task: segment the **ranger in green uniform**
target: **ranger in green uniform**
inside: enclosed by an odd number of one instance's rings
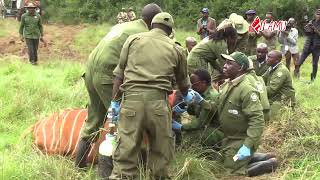
[[[217,111],[216,103],[217,103],[218,92],[211,86],[211,79],[210,75],[208,71],[203,69],[197,69],[190,77],[192,85],[192,89],[201,94],[205,101],[203,101],[199,104],[190,104],[187,110],[189,114],[195,116],[190,123],[181,125],[177,122],[173,122],[173,129],[180,131],[185,131],[186,137],[191,139],[194,143],[194,140],[201,143],[202,145],[210,147],[218,147],[220,142],[223,138],[223,133],[218,129],[219,127],[218,119],[216,111]],[[178,108],[180,106],[174,106]],[[175,111],[175,108],[172,109]]]
[[[292,84],[292,77],[287,67],[281,62],[282,56],[281,52],[274,50],[270,52],[269,52],[267,56],[267,61],[266,61],[269,66],[271,66],[268,70],[263,76],[264,79],[266,84],[268,96],[271,105],[274,101],[283,102],[286,104],[290,106],[294,106],[295,104],[295,91]]]
[[[246,52],[248,44],[249,35],[248,34],[249,29],[249,25],[247,21],[243,18],[244,17],[236,14],[237,13],[233,13],[229,16],[229,20],[234,24],[232,25],[236,28],[238,36],[237,35],[236,49],[234,50],[241,52]]]
[[[39,39],[43,42],[43,28],[41,18],[41,16],[35,11],[36,7],[33,3],[29,3],[26,7],[28,11],[27,13],[23,14],[21,18],[21,22],[19,31],[21,39],[21,41],[25,41],[23,40],[25,39],[28,49],[29,60],[31,64],[36,65],[38,60],[38,56],[37,51],[38,51]]]
[[[173,19],[171,15],[163,12],[158,14],[153,18],[151,31],[130,36],[125,43],[121,52],[120,61],[117,67],[114,71],[115,76],[114,81],[113,92],[114,98],[118,98],[123,91],[118,127],[118,142],[113,156],[114,164],[114,169],[110,178],[113,179],[119,178],[126,179],[139,179],[139,162],[138,153],[141,147],[143,132],[146,132],[150,148],[147,167],[151,169],[151,174],[157,179],[163,179],[168,177],[168,165],[173,158],[174,150],[174,141],[172,129],[172,125],[171,110],[168,103],[168,95],[172,90],[172,80],[175,79],[186,103],[191,103],[193,96],[192,91],[188,91],[190,84],[187,69],[186,58],[181,47],[168,37],[172,33]],[[116,111],[114,115],[118,115]]]
[[[229,78],[221,87],[218,109],[221,128],[225,136],[222,145],[223,165],[233,174],[247,174],[246,170],[254,152],[257,150],[264,126],[263,109],[259,97],[259,93],[250,82],[247,78],[245,73],[249,67],[249,61],[245,54],[239,52],[235,52],[230,55],[221,54],[226,60],[223,71],[225,76]]]
[[[266,62],[266,58],[268,53],[268,48],[266,44],[264,43],[260,43],[257,45],[256,54],[257,55],[250,56],[248,57],[252,60],[255,72],[256,72],[256,75],[261,76],[268,70],[269,66]]]
[[[91,143],[97,140],[99,133],[99,128],[102,127],[106,118],[107,110],[110,104],[112,93],[112,84],[113,75],[112,73],[119,61],[121,49],[127,38],[131,35],[142,32],[148,31],[151,25],[152,18],[162,10],[157,4],[147,4],[142,11],[142,19],[114,26],[111,30],[100,42],[90,55],[87,64],[86,72],[84,77],[87,90],[89,94],[88,118],[82,130],[80,142],[78,144],[78,148],[76,156],[76,166],[81,168],[86,166],[86,158]],[[113,101],[113,104],[117,105],[117,102]]]
[[[253,87],[259,92],[260,96],[261,106],[262,104],[264,117],[265,122],[268,122],[270,118],[270,106],[268,98],[267,91],[264,80],[263,79],[261,76],[257,76],[257,75],[254,69],[252,60],[249,57],[249,67],[247,73],[247,77],[251,84],[255,86]]]
[[[219,54],[224,53],[233,52],[235,45],[237,36],[236,31],[232,26],[232,22],[228,20],[224,20],[217,28],[217,29],[211,36],[204,39],[195,46],[191,51],[187,58],[188,66],[189,73],[193,73],[196,69],[203,68],[209,70],[208,64],[212,65],[211,66],[213,81],[217,81],[217,80],[221,79],[222,69],[224,61]]]

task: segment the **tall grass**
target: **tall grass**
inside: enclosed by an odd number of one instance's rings
[[[81,76],[85,66],[77,61],[62,61],[54,58],[37,66],[32,66],[21,61],[20,57],[10,56],[0,57],[0,169],[0,179],[96,179],[96,168],[91,169],[87,172],[79,172],[74,169],[72,160],[61,156],[48,156],[42,154],[32,147],[32,139],[28,136],[22,139],[21,135],[27,128],[38,120],[54,112],[67,108],[73,108],[84,107],[87,103],[87,94]],[[261,152],[271,151],[276,153],[280,161],[280,169],[275,173],[257,178],[260,179],[320,179],[320,152],[319,148],[320,142],[320,115],[319,111],[320,91],[320,83],[319,78],[312,84],[308,83],[311,66],[309,58],[303,67],[300,80],[294,79],[294,85],[296,90],[298,102],[297,108],[293,111],[287,108],[281,109],[279,114],[269,123],[265,130],[262,143],[259,150]],[[202,148],[196,144],[189,146],[183,146],[177,150],[176,158],[170,167],[170,172],[174,179],[207,180],[224,178],[228,179],[223,168],[208,156],[214,152]],[[88,26],[76,35],[74,47],[88,55],[92,49],[104,35],[110,25]],[[181,31],[177,30],[177,40],[183,43],[186,36],[196,36],[194,32]],[[238,179],[238,177],[229,178]]]

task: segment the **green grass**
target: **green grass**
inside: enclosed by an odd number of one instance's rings
[[[49,115],[54,112],[68,108],[86,107],[87,101],[87,95],[81,75],[85,67],[82,63],[75,61],[65,61],[54,57],[38,66],[32,66],[15,56],[6,56],[0,58],[0,144],[0,179],[96,179],[96,167],[88,172],[78,172],[74,169],[72,160],[58,156],[46,156],[32,148],[32,141],[30,136],[22,139],[21,135],[27,128],[38,120]],[[276,153],[281,162],[280,167],[276,173],[259,177],[259,179],[319,179],[320,175],[320,115],[319,111],[320,93],[320,82],[319,78],[312,84],[307,83],[311,69],[310,56],[302,70],[301,80],[295,80],[294,85],[296,89],[298,104],[294,112],[284,107],[277,117],[273,118],[266,129],[259,152],[271,151]],[[205,150],[195,145],[189,147],[179,148],[175,160],[171,165],[171,174],[177,179],[203,180],[218,179],[225,176],[223,168],[209,158]],[[87,56],[91,50],[108,31],[109,25],[88,25],[76,35],[74,47]],[[183,43],[186,36],[196,36],[194,32],[181,31],[177,30],[177,40]],[[11,32],[9,30],[0,28],[0,32]],[[303,39],[299,39],[299,46],[303,45]]]
[[[2,37],[6,37],[11,35],[14,32],[18,33],[19,31],[19,24],[17,23],[12,23],[12,20],[10,19],[0,19],[0,38]]]

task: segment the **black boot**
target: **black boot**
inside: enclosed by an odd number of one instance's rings
[[[272,158],[275,158],[275,155],[271,153],[254,153],[252,158],[250,162],[249,161],[249,165],[253,163],[261,161],[265,161]]]
[[[79,168],[83,168],[87,167],[87,157],[89,153],[91,145],[90,147],[90,141],[86,140],[80,139],[80,141],[79,141],[76,155],[75,160],[75,166]]]
[[[269,173],[274,172],[278,165],[276,158],[272,158],[265,161],[261,161],[250,164],[248,169],[247,172],[249,177],[261,175],[267,173]]]
[[[103,180],[109,180],[109,176],[111,175],[113,168],[113,161],[111,156],[104,156],[100,154],[99,153],[98,167],[99,177]]]
[[[312,83],[314,81],[315,77],[313,73],[311,73],[310,77]]]

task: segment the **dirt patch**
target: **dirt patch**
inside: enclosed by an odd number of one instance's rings
[[[69,59],[82,61],[87,57],[83,57],[83,55],[73,48],[74,40],[76,36],[85,26],[83,25],[72,25],[50,24],[44,24],[44,30],[45,34],[44,35],[45,43],[40,42],[38,52],[40,61],[46,61],[50,59],[62,59],[60,60]],[[14,55],[22,57],[24,59],[28,59],[27,51],[27,47],[25,43],[20,40],[19,36],[18,29],[11,31],[8,36],[0,38],[0,56]],[[14,21],[12,19],[12,23],[19,23]]]

